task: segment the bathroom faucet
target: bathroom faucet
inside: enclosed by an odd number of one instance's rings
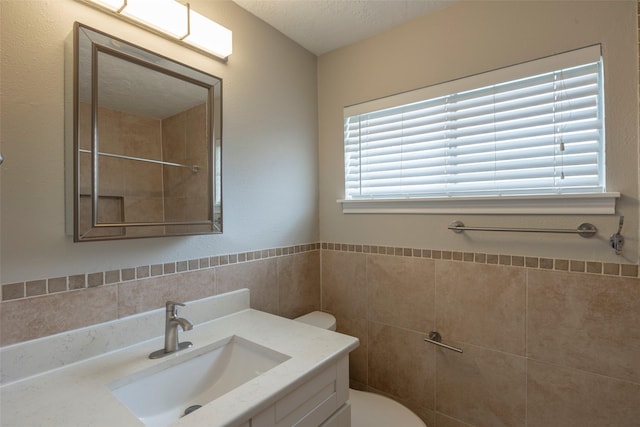
[[[178,337],[178,325],[185,331],[191,330],[193,328],[193,324],[187,319],[178,317],[177,306],[185,306],[185,304],[171,301],[166,301],[165,328],[165,344],[164,348],[153,352],[148,357],[152,359],[160,358],[173,353],[187,348],[192,347],[192,343],[187,341],[183,342],[179,342]]]

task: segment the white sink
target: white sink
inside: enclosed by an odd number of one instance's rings
[[[120,379],[108,385],[112,393],[125,405],[148,427],[166,427],[184,415],[187,408],[202,406],[280,364],[291,357],[235,335],[199,349],[195,349],[183,355],[178,354],[165,362]]]

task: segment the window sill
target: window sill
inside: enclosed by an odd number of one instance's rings
[[[454,198],[386,199],[378,199],[338,200],[342,205],[342,211],[346,214],[447,214],[451,213],[464,214],[502,214],[509,215],[532,214],[538,215],[553,214],[615,214],[615,207],[616,199],[620,197],[620,193],[614,192],[606,193],[554,195],[522,196],[461,197]]]

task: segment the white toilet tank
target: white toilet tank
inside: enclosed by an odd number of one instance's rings
[[[336,320],[334,316],[328,313],[318,311],[314,311],[299,317],[295,319],[296,321],[308,324],[314,326],[333,331],[336,331]]]
[[[420,418],[407,408],[399,403],[386,397],[377,394],[350,389],[349,392],[349,400],[351,404],[352,422],[351,427],[427,427]],[[336,320],[334,316],[325,312],[314,311],[293,320],[334,331],[336,330]]]

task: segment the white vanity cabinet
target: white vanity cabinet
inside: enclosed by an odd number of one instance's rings
[[[350,406],[348,402],[349,391],[348,366],[348,357],[344,356],[337,361],[269,407],[250,419],[248,424],[242,424],[242,427],[289,427],[293,426],[300,427],[350,427]]]

